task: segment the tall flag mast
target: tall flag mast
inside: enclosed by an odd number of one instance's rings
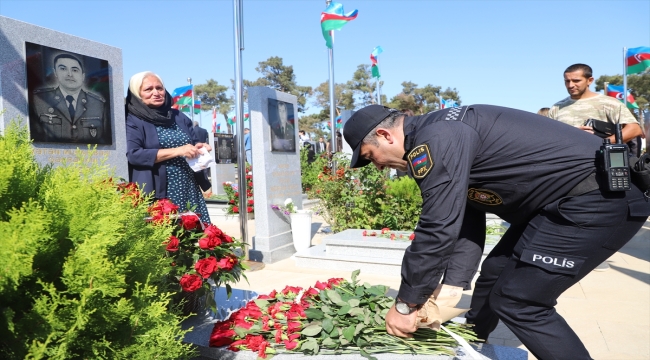
[[[242,52],[244,48],[243,23],[243,0],[233,0],[234,16],[234,23],[235,71],[235,116],[243,120],[243,84],[242,61]],[[247,185],[246,180],[246,168],[245,145],[243,140],[244,128],[244,121],[240,121],[237,139],[238,187],[240,189],[239,204],[239,210],[240,229],[243,242],[248,244],[247,217],[247,195],[245,190]],[[248,252],[246,258],[250,259]]]
[[[378,56],[383,52],[383,48],[381,46],[377,46],[372,50],[370,57],[372,64],[371,70],[373,78],[376,78],[377,98],[377,104],[381,105],[381,95],[380,74],[378,66]]]
[[[328,49],[329,77],[330,118],[331,136],[331,152],[336,152],[336,110],[334,72],[333,47],[333,31],[341,29],[348,22],[356,18],[358,12],[356,9],[348,14],[344,14],[343,5],[339,3],[330,0],[326,0],[326,8],[321,14],[321,26],[323,35],[326,41],[326,45]]]

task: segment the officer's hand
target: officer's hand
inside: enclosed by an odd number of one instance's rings
[[[418,311],[415,311],[408,315],[403,315],[397,312],[394,305],[389,311],[386,316],[386,329],[388,333],[395,336],[404,337],[414,337],[410,334],[417,330],[417,325],[416,323]]]
[[[592,134],[594,134],[593,128],[590,126],[579,126],[578,128]]]
[[[196,146],[197,149],[205,149],[209,152],[212,151],[212,147],[209,145],[205,143],[197,143]]]
[[[191,144],[188,144],[177,148],[179,155],[190,159],[198,157],[200,153],[197,147]]]

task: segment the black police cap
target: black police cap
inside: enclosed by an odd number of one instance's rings
[[[382,121],[388,117],[392,113],[398,111],[381,105],[369,105],[355,112],[347,121],[343,130],[343,134],[346,141],[352,148],[353,152],[350,164],[350,168],[356,168],[368,165],[371,161],[359,157],[360,149],[362,140]]]

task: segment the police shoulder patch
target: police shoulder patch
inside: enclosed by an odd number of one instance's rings
[[[430,153],[428,144],[422,144],[417,146],[410,151],[407,156],[408,162],[412,172],[413,177],[417,179],[421,179],[425,177],[435,165]]]
[[[467,195],[469,200],[483,204],[492,206],[501,205],[503,201],[500,196],[496,193],[490,190],[484,189],[478,189],[470,188]]]

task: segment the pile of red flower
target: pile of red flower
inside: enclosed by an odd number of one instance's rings
[[[391,240],[409,240],[411,241],[415,239],[415,233],[411,232],[397,231],[392,231],[388,228],[383,228],[380,232],[364,230],[362,233],[363,236],[373,236],[389,238]]]
[[[194,212],[178,213],[178,207],[166,198],[157,201],[148,208],[149,221],[158,226],[169,226],[171,230],[167,239],[162,243],[170,260],[170,278],[180,285],[179,291],[190,292],[200,291],[199,295],[207,294],[206,305],[216,309],[214,299],[214,292],[210,290],[211,285],[220,286],[239,281],[244,269],[241,263],[244,253],[244,244],[236,241],[214,225],[205,226]],[[214,284],[208,284],[209,279],[213,280]]]
[[[356,353],[370,359],[373,353],[447,354],[454,355],[457,343],[447,332],[437,332],[428,328],[421,328],[413,334],[413,338],[403,339],[387,334],[384,317],[395,301],[386,295],[388,287],[382,285],[358,284],[356,279],[359,270],[352,273],[352,282],[336,277],[324,283],[319,282],[305,291],[300,287],[287,286],[284,290],[260,296],[232,314],[227,320],[215,324],[210,339],[210,346],[217,347],[227,346],[230,351],[248,350],[257,352],[258,358],[267,359],[278,353],[291,353],[300,352],[306,355]],[[477,340],[472,331],[464,325],[447,323],[447,329],[468,340]]]

